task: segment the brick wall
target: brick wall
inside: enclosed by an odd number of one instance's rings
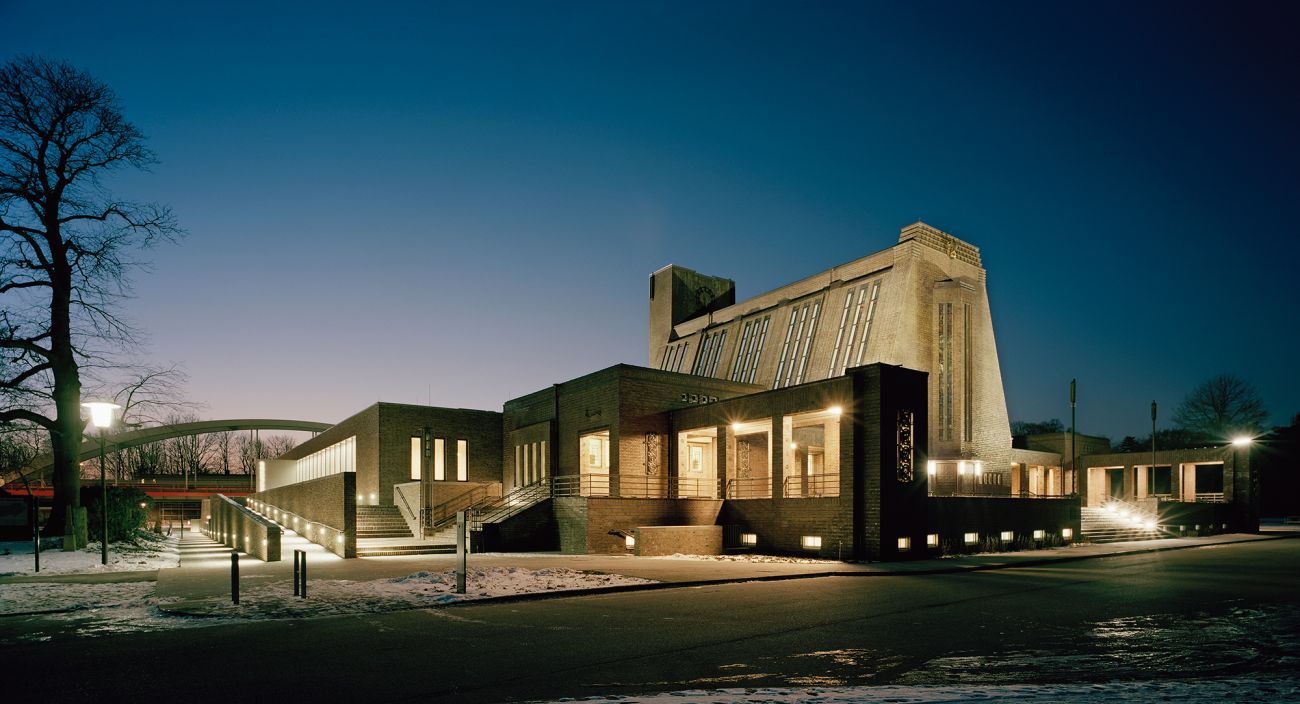
[[[722,526],[645,526],[636,528],[634,536],[635,540],[635,554],[639,556],[657,556],[678,554],[697,555],[715,555],[722,554]]]
[[[434,466],[432,456],[422,460],[421,481],[428,484],[443,484],[468,490],[471,485],[457,480],[457,439],[468,441],[468,482],[488,483],[501,481],[502,453],[502,414],[498,412],[386,403],[379,403],[378,471],[372,484],[371,477],[359,478],[358,491],[364,494],[377,493],[380,505],[390,505],[392,501],[392,485],[411,482],[411,438],[423,436],[424,429],[429,428],[431,437],[444,439],[444,455],[445,479],[439,483],[433,480]]]
[[[624,554],[628,552],[624,537],[616,533],[633,534],[636,528],[644,526],[669,526],[674,525],[709,526],[716,525],[722,501],[697,499],[631,499],[589,497],[585,499],[586,541],[586,553]],[[579,511],[571,511],[568,515],[575,519],[579,516]]]

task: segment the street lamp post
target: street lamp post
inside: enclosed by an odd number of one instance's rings
[[[82,404],[90,412],[92,424],[99,430],[100,451],[101,519],[101,563],[106,566],[108,562],[108,505],[106,475],[105,448],[105,435],[107,430],[112,424],[114,411],[121,407],[117,404],[106,402],[87,402]]]

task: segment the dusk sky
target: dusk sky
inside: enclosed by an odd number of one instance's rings
[[[797,3],[723,2],[333,3],[47,2],[0,0],[0,61],[21,53],[66,59],[111,86],[162,162],[152,172],[114,180],[121,195],[170,204],[188,236],[153,252],[123,310],[148,335],[144,358],[183,365],[204,417],[274,417],[337,421],[378,400],[498,410],[507,399],[620,362],[646,365],[647,275],[669,262],[734,279],[741,299],[891,246],[902,226],[921,219],[981,248],[1011,420],[1069,419],[1068,382],[1079,378],[1079,431],[1119,437],[1147,432],[1151,399],[1161,403],[1163,428],[1189,388],[1218,373],[1234,373],[1257,385],[1276,424],[1300,411],[1299,254],[1300,98],[1296,3]]]

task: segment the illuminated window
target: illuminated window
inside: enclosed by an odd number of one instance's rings
[[[294,462],[296,481],[300,482],[344,472],[355,472],[355,435],[304,457]]]
[[[422,451],[422,438],[418,436],[410,438],[410,479],[415,480],[421,480],[421,475],[422,459],[421,455]]]
[[[434,438],[434,480],[438,481],[442,481],[446,479],[445,472],[445,442],[443,438]]]
[[[840,416],[829,409],[783,416],[783,452],[782,489],[784,498],[839,497],[839,459],[840,441],[839,436]]]
[[[752,547],[756,546],[757,541],[757,537],[755,533],[742,533],[740,537],[741,546]]]
[[[605,496],[609,494],[609,482],[610,460],[609,454],[610,436],[609,429],[579,435],[580,469],[580,491],[583,496]]]
[[[911,543],[910,541],[910,537],[900,537],[897,541],[898,550],[901,552],[910,550]]]
[[[1033,540],[1043,540],[1045,537],[1045,530],[1039,529],[1033,531]]]
[[[545,479],[549,476],[548,459],[548,441],[542,440],[540,443],[540,470],[541,478]]]
[[[457,440],[457,481],[467,481],[468,477],[468,445],[467,440]]]
[[[747,321],[742,328],[742,334],[731,376],[731,380],[753,383],[765,341],[771,316],[764,316],[764,318]]]
[[[692,373],[696,375],[712,377],[716,371],[721,352],[726,340],[727,334],[726,330],[715,333],[704,337],[700,351],[695,363]]]
[[[791,315],[783,343],[773,387],[777,388],[802,383],[807,359],[807,353],[814,333],[821,304],[819,300],[814,302],[790,307]]]
[[[677,372],[681,371],[682,365],[689,350],[689,341],[684,343],[666,348],[664,358],[660,368],[667,371]]]
[[[801,545],[803,549],[820,549],[822,546],[822,540],[821,536],[801,536]]]
[[[1010,541],[1014,540],[1014,535],[1013,531],[1001,531],[1001,541]]]
[[[952,328],[952,303],[941,303],[938,307],[938,342],[937,346],[938,362],[938,434],[940,440],[953,440],[953,409]]]
[[[963,355],[962,366],[963,388],[963,440],[968,441],[972,440],[973,430],[973,370],[972,361],[971,306],[963,303]]]
[[[939,534],[927,534],[926,541],[927,547],[932,547],[930,548],[938,547],[939,543]]]
[[[965,532],[964,535],[964,541],[966,545],[972,545],[978,543],[979,539],[979,536],[977,532]]]

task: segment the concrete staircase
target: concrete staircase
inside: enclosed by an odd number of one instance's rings
[[[1083,541],[1094,543],[1106,543],[1139,540],[1146,540],[1167,537],[1155,524],[1156,516],[1142,512],[1122,502],[1109,502],[1105,507],[1082,507],[1081,512],[1081,537]]]
[[[396,506],[356,506],[357,539],[380,538],[412,538],[413,536],[407,523]]]
[[[455,531],[454,526],[422,541],[413,535],[407,523],[396,506],[357,506],[357,557],[365,557],[453,553],[455,549]]]

